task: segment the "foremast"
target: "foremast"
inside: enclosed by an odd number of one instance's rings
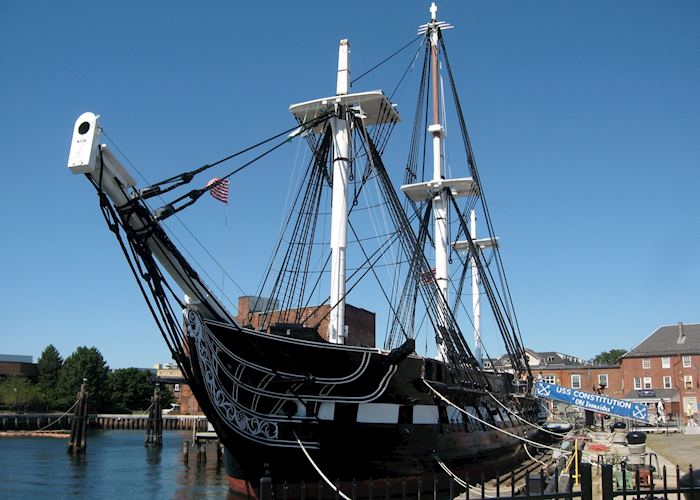
[[[331,117],[328,121],[331,128],[333,144],[333,155],[331,225],[331,263],[330,304],[329,324],[327,334],[329,342],[339,344],[345,343],[346,332],[345,317],[346,293],[346,251],[349,207],[348,194],[349,172],[352,167],[351,144],[355,120],[361,119],[363,127],[398,122],[400,117],[389,99],[379,90],[355,93],[350,93],[349,44],[348,40],[340,40],[336,95],[291,105],[289,109],[300,123],[330,113]],[[324,133],[325,127],[314,127],[313,133]]]
[[[345,318],[346,290],[346,263],[348,208],[348,171],[350,164],[350,140],[348,111],[338,103],[335,115],[330,120],[333,136],[333,166],[332,199],[331,238],[331,275],[330,298],[331,308],[328,329],[328,341],[337,344],[344,344],[346,335]],[[347,95],[349,88],[349,46],[348,39],[340,40],[338,63],[338,67],[336,95]]]

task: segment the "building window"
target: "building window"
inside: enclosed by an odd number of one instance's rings
[[[606,374],[599,374],[598,377],[598,385],[608,387],[608,375]]]
[[[634,381],[634,389],[637,390],[641,390],[642,388],[641,378],[639,377],[635,377],[633,381]]]
[[[666,356],[662,357],[662,368],[670,368],[670,357]]]
[[[663,383],[664,389],[671,389],[672,387],[672,381],[671,376],[664,376],[663,379]]]
[[[174,384],[174,392],[179,392],[180,390],[180,384]]]
[[[683,367],[685,368],[689,368],[692,366],[691,361],[691,356],[689,355],[684,355],[682,358]]]
[[[648,358],[643,358],[642,361],[642,368],[645,369],[650,369],[651,367],[650,359]]]
[[[577,374],[572,374],[571,377],[571,388],[578,389],[582,388],[581,387],[581,375]]]
[[[684,378],[684,385],[685,389],[691,389],[693,388],[693,384],[692,375],[685,375]]]
[[[546,383],[551,384],[556,384],[556,379],[555,375],[545,375],[542,380]]]
[[[650,377],[644,377],[643,380],[644,384],[643,385],[644,389],[652,389],[652,378]]]

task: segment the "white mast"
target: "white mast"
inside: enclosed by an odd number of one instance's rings
[[[378,124],[399,122],[399,116],[395,108],[381,90],[350,93],[349,44],[347,40],[340,40],[336,95],[291,105],[290,110],[300,122],[305,122],[326,113],[332,113],[336,115],[329,120],[333,135],[333,174],[332,185],[331,270],[330,311],[328,331],[328,342],[341,344],[345,343],[346,330],[345,323],[346,288],[346,257],[348,214],[348,176],[350,164],[350,142],[352,125],[351,116],[359,116],[366,127]],[[323,133],[325,123],[312,128],[314,133]]]
[[[441,192],[433,201],[434,234],[435,252],[435,280],[444,300],[443,305],[447,306],[449,297],[449,271],[448,267],[449,215],[447,208],[447,193]],[[438,67],[439,62],[438,53],[438,28],[434,26],[430,34],[432,62],[432,76],[433,124],[429,126],[428,131],[433,135],[433,182],[440,183],[445,176],[442,153],[443,128],[440,122],[439,103],[440,105]],[[432,24],[436,24],[437,5],[433,2],[430,8]],[[444,360],[448,359],[442,342],[439,346],[439,357]],[[448,312],[441,308],[440,313],[444,320]]]
[[[340,105],[336,105],[336,115],[330,121],[333,134],[333,173],[332,188],[331,263],[330,314],[328,330],[328,339],[330,343],[343,344],[346,335],[345,326],[345,290],[348,205],[348,177],[350,140],[346,109]],[[336,95],[344,95],[348,93],[349,87],[349,48],[348,39],[340,40],[338,63],[337,86]]]
[[[483,367],[482,358],[482,349],[480,331],[480,289],[479,285],[480,279],[476,258],[472,254],[471,262],[472,278],[471,282],[472,286],[473,323],[474,329],[474,341],[475,349],[474,353],[476,361],[480,367]],[[476,241],[477,236],[476,223],[476,212],[472,208],[470,215],[470,234],[473,241]],[[478,248],[475,244],[475,248]]]
[[[479,365],[483,368],[483,353],[480,328],[480,319],[481,315],[480,310],[480,273],[477,265],[476,256],[472,254],[470,257],[472,294],[474,341],[475,348],[474,353],[475,358]],[[490,248],[498,246],[498,237],[490,237],[477,239],[476,218],[476,212],[473,208],[470,213],[470,235],[475,249],[479,252],[486,248]],[[471,248],[467,240],[463,240],[452,243],[456,251],[471,251]]]

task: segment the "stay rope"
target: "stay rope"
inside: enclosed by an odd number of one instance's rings
[[[506,406],[493,395],[494,394],[489,393],[489,396],[506,411],[520,420],[526,424],[541,431],[551,434],[555,436],[562,437],[567,434],[565,432],[561,433],[552,431],[524,419],[519,415]]]
[[[543,444],[515,434],[500,428],[486,421],[481,419],[475,415],[469,413],[465,410],[451,401],[435,389],[423,378],[421,378],[424,384],[437,396],[442,400],[462,413],[475,420],[495,430],[514,438],[524,442],[529,443],[540,448],[544,448],[559,452],[563,454],[571,454],[571,452]]]
[[[314,468],[319,475],[337,495],[346,500],[352,500],[336,487],[321,470],[312,458],[297,435],[295,431],[293,433],[296,440],[300,448],[310,463]]]

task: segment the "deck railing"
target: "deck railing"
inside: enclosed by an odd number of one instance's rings
[[[612,500],[616,498],[631,499],[700,500],[700,484],[693,484],[693,478],[698,481],[700,477],[694,476],[692,466],[685,476],[678,466],[671,473],[664,467],[659,471],[650,474],[644,468],[628,471],[624,467],[616,471],[611,464],[593,465],[589,463],[582,463],[577,485],[572,477],[556,470],[551,474],[541,473],[531,473],[519,480],[507,475],[488,481],[475,481],[468,476],[462,479],[441,475],[431,477],[379,479],[364,481],[335,482],[333,487],[323,482],[293,484],[266,477],[260,480],[259,500],[285,500],[300,499],[304,500],[339,499],[349,498],[353,500],[365,499],[376,500],[400,499],[405,500],[464,499],[469,500],[493,498],[502,499],[551,499]]]

